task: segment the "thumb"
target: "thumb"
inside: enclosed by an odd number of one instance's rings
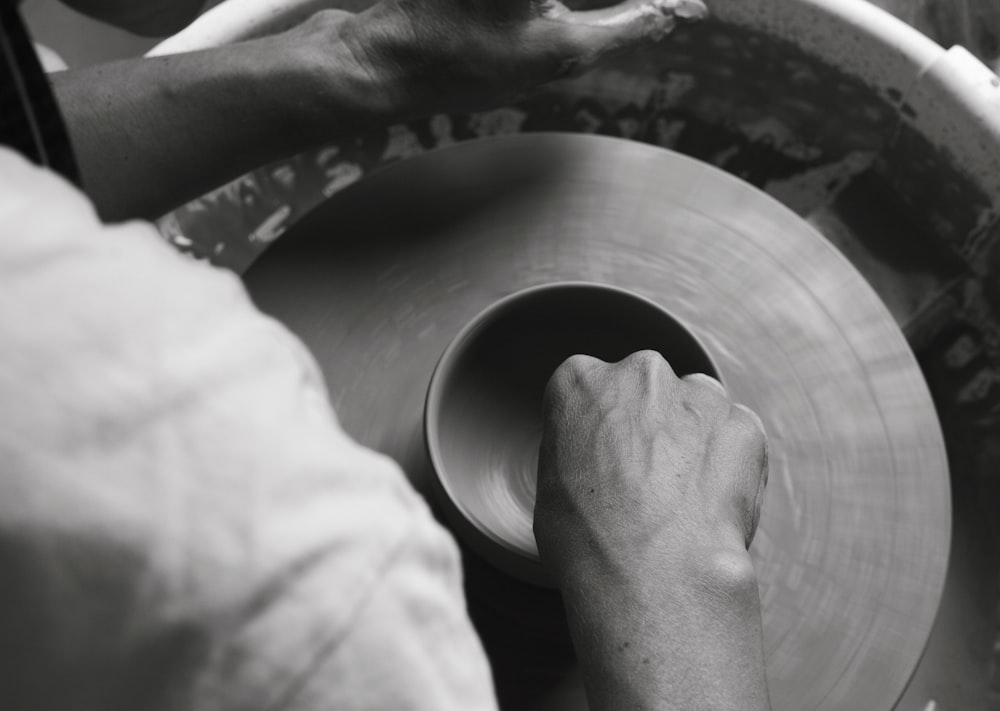
[[[606,8],[586,11],[566,12],[558,18],[567,34],[567,39],[582,59],[596,58],[607,53],[630,49],[660,40],[672,31],[678,23],[701,20],[708,16],[708,10],[702,0],[627,0]]]

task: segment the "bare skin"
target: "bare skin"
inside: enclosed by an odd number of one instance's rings
[[[542,561],[556,579],[565,601],[573,640],[583,668],[592,710],[660,709],[755,711],[769,709],[762,645],[760,606],[755,572],[747,550],[756,530],[767,473],[766,440],[759,418],[747,408],[733,404],[719,382],[700,374],[679,379],[659,354],[646,351],[612,365],[582,355],[571,358],[554,375],[547,388],[534,529]]]
[[[663,39],[680,21],[700,18],[706,12],[699,0],[627,0],[604,10],[573,12],[560,3],[536,0],[385,0],[358,14],[337,10],[323,10],[287,32],[201,52],[119,62],[85,70],[52,75],[55,88],[81,167],[85,187],[105,220],[154,217],[250,169],[366,127],[446,110],[474,110],[511,100],[553,79],[591,67],[605,56]],[[296,0],[288,10],[292,15],[304,9]],[[266,27],[247,30],[255,36]]]

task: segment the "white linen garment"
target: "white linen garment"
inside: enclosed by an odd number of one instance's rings
[[[237,277],[178,255],[145,223],[103,227],[85,197],[65,181],[0,147],[0,706],[27,711],[154,711],[487,710],[497,708],[488,664],[465,610],[457,548],[392,460],[357,445],[339,428],[312,357],[281,325],[255,311]]]

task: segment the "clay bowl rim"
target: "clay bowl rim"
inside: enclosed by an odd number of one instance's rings
[[[707,347],[686,322],[652,299],[625,288],[613,285],[583,280],[571,280],[539,284],[521,289],[493,301],[471,318],[451,340],[439,358],[431,375],[424,404],[423,425],[424,442],[431,469],[431,481],[446,516],[455,529],[456,536],[492,565],[520,580],[545,587],[554,587],[542,568],[538,557],[527,554],[477,522],[466,506],[452,490],[441,453],[438,414],[441,409],[444,386],[454,370],[454,366],[476,332],[514,304],[545,292],[581,288],[608,293],[644,303],[682,329],[694,343],[715,372],[711,374],[726,388],[726,383],[718,364]]]

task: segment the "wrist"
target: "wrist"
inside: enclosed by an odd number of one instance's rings
[[[676,582],[705,605],[714,608],[728,608],[737,613],[746,613],[759,610],[758,578],[749,552],[742,548],[719,548],[710,550],[693,552],[686,568],[680,573]]]
[[[373,66],[367,59],[364,48],[367,31],[350,13],[335,11],[321,11],[305,22],[285,33],[253,42],[271,44],[270,55],[284,78],[278,81],[284,86],[279,90],[286,96],[285,111],[296,123],[304,147],[323,143],[344,135],[395,122],[405,115],[404,106],[390,73]]]
[[[726,588],[756,585],[756,575],[752,561],[738,527],[727,523],[707,524],[697,527],[673,526],[654,535],[635,535],[628,525],[606,526],[601,534],[587,534],[579,524],[567,525],[559,520],[538,518],[535,523],[535,532],[543,562],[560,588],[571,589],[589,581],[598,580],[613,588],[625,587],[704,586]]]
[[[393,23],[379,21],[378,6],[364,13],[356,14],[338,11],[322,11],[287,34],[294,59],[310,84],[313,103],[306,109],[312,112],[312,119],[329,129],[332,124],[350,130],[364,129],[373,123],[386,124],[408,118],[420,112],[406,89],[406,76],[389,59],[394,48],[404,43]]]
[[[497,81],[497,76],[509,71],[508,63],[516,64],[521,61],[516,55],[523,49],[505,47],[498,66],[488,69],[490,63],[484,59],[484,44],[502,42],[480,27],[474,17],[457,18],[436,16],[442,11],[403,0],[382,0],[363,12],[355,14],[331,11],[317,15],[326,26],[326,34],[344,49],[366,84],[369,95],[376,104],[380,116],[396,121],[420,117],[443,111],[466,111],[500,104],[518,94],[505,86],[506,80]]]
[[[748,552],[734,549],[716,549],[687,564],[661,570],[657,576],[638,575],[618,585],[589,583],[563,593],[574,646],[583,671],[590,707],[596,709],[644,708],[677,708],[677,699],[702,699],[706,688],[713,688],[713,709],[768,709],[757,579]]]
[[[635,614],[645,616],[651,610],[669,611],[682,607],[698,608],[709,614],[732,614],[740,616],[759,612],[758,578],[749,552],[741,547],[711,546],[707,547],[689,547],[655,556],[629,556],[619,563],[592,560],[561,568],[558,580],[560,591],[573,605],[587,607],[591,621],[605,620],[612,625],[622,624],[621,618]]]
[[[579,580],[576,586],[561,588],[575,649],[582,667],[592,708],[674,708],[676,698],[701,693],[701,685],[743,674],[745,683],[739,686],[741,696],[718,708],[766,708],[766,692],[759,692],[763,677],[759,598],[755,571],[747,551],[725,548],[706,551],[680,562],[659,564],[656,568],[638,566],[625,577]]]

